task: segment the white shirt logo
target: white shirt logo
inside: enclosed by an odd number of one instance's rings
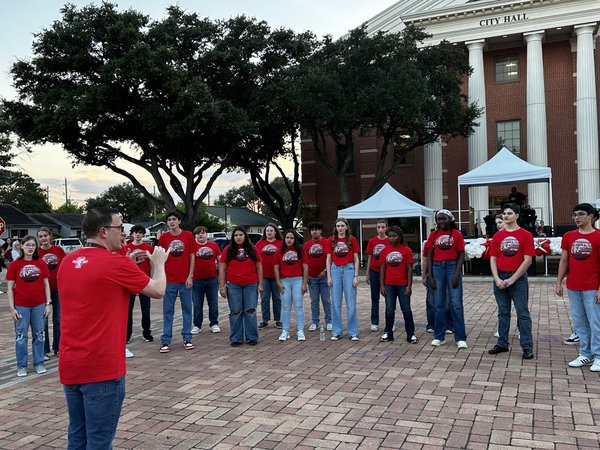
[[[88,263],[88,259],[83,256],[79,256],[78,258],[72,261],[75,266],[76,269],[81,269],[84,264]]]

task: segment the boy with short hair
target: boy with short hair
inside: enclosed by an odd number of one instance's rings
[[[379,320],[380,274],[380,268],[381,264],[379,256],[382,250],[391,244],[387,236],[387,222],[381,218],[376,224],[377,235],[370,239],[367,246],[366,253],[368,256],[367,264],[368,272],[366,279],[367,284],[370,285],[371,297],[371,331],[378,331]]]
[[[328,331],[332,330],[331,301],[329,284],[327,284],[326,267],[326,251],[328,240],[322,236],[324,225],[319,222],[312,222],[308,224],[308,228],[311,234],[311,240],[307,241],[304,246],[304,250],[308,257],[309,275],[309,281],[308,285],[311,302],[311,306],[312,322],[308,331],[315,331],[320,323],[319,298],[321,299],[326,325]]]

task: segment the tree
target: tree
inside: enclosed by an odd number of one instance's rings
[[[303,38],[285,30],[271,31],[267,24],[243,16],[224,21],[213,21],[189,14],[176,7],[169,7],[167,17],[160,21],[150,22],[148,17],[132,10],[118,12],[115,5],[105,3],[78,9],[70,4],[62,8],[62,19],[36,36],[33,46],[34,58],[30,61],[18,61],[11,70],[19,101],[3,101],[1,115],[12,130],[27,141],[35,144],[49,142],[61,144],[77,163],[104,167],[127,178],[147,199],[158,202],[170,210],[176,208],[176,196],[184,202],[184,225],[192,227],[203,200],[217,178],[225,171],[237,166],[245,155],[246,143],[260,132],[253,115],[246,109],[259,89],[288,64],[291,52]],[[123,164],[132,164],[150,172],[161,197],[156,199]]]
[[[147,221],[152,219],[153,215],[153,204],[147,200],[141,192],[130,183],[123,183],[118,185],[112,186],[95,198],[89,198],[86,202],[86,210],[98,206],[113,208],[121,212],[124,221],[130,223]]]
[[[54,210],[55,213],[68,214],[84,214],[87,208],[81,205],[69,201],[63,204]]]
[[[262,208],[261,201],[255,193],[251,183],[246,184],[238,187],[231,188],[223,194],[219,195],[216,201],[214,201],[214,205],[219,206],[245,207],[259,213]]]
[[[399,33],[377,33],[370,36],[364,26],[351,31],[347,36],[335,41],[328,37],[310,59],[298,67],[298,74],[291,96],[297,104],[302,128],[312,139],[316,154],[321,163],[331,171],[337,180],[343,206],[351,206],[345,175],[352,164],[355,138],[374,131],[381,139],[374,180],[367,193],[367,197],[373,194],[399,169],[407,152],[432,142],[441,136],[447,139],[470,134],[480,113],[477,107],[469,104],[461,89],[462,82],[470,72],[467,53],[445,42],[432,46],[420,45],[427,34],[411,26]]]

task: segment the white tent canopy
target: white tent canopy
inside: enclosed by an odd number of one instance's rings
[[[553,226],[552,195],[552,178],[551,169],[547,167],[536,166],[525,161],[515,155],[504,146],[496,155],[480,166],[458,177],[459,217],[461,208],[460,186],[464,186],[471,187],[475,186],[512,184],[517,182],[530,183],[544,182],[548,184],[548,213],[550,221],[549,225]]]
[[[354,219],[376,219],[396,217],[420,217],[419,224],[420,245],[422,246],[423,239],[422,232],[422,218],[433,216],[434,210],[411,200],[397,191],[387,182],[379,191],[359,204],[338,211],[338,218]],[[360,240],[362,244],[362,220],[361,221],[360,230],[361,233]],[[361,260],[362,258],[362,245],[361,247]]]

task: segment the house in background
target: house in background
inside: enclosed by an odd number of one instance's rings
[[[28,235],[35,235],[38,228],[39,228],[43,225],[28,214],[25,213],[12,205],[0,204],[0,217],[6,222],[6,229],[0,238],[7,238],[7,237],[20,239]]]
[[[220,220],[227,229],[240,225],[244,227],[248,233],[262,233],[264,226],[270,223],[272,223],[278,226],[280,225],[277,220],[255,212],[247,208],[240,207],[218,206],[207,206],[206,211],[208,214]],[[211,231],[221,231],[219,230],[208,230]]]

